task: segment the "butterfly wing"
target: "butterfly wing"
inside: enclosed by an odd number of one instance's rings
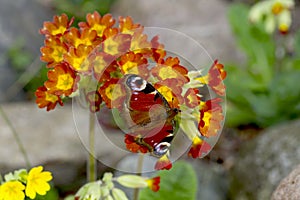
[[[176,121],[174,119],[177,113],[177,109],[171,109],[168,103],[164,97],[148,82],[137,75],[130,74],[125,76],[124,81],[127,92],[127,98],[124,106],[127,111],[127,123],[130,134],[136,137],[136,143],[143,146],[147,147],[149,151],[155,155],[160,156],[164,155],[168,150],[171,142],[174,136],[174,130],[176,125]]]

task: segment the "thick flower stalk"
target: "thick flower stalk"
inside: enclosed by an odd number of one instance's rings
[[[47,171],[43,171],[43,166],[33,167],[28,173],[25,169],[18,170],[13,173],[6,174],[4,177],[5,181],[0,184],[0,200],[24,200],[26,196],[31,199],[35,199],[37,195],[44,196],[51,188],[49,183],[52,179],[51,173]]]
[[[215,60],[205,76],[198,71],[190,71],[181,64],[178,57],[169,56],[164,49],[164,45],[159,42],[159,35],[149,39],[144,31],[144,27],[139,24],[134,23],[130,17],[119,17],[118,21],[109,14],[102,16],[95,12],[86,15],[86,22],[79,22],[79,28],[71,27],[74,19],[70,19],[64,14],[54,17],[52,22],[45,22],[40,32],[45,35],[45,43],[41,50],[41,60],[46,62],[49,69],[47,82],[36,90],[36,102],[40,108],[45,108],[49,111],[54,109],[57,104],[63,105],[63,100],[68,97],[74,97],[82,90],[91,112],[101,112],[101,107],[105,106],[110,109],[115,109],[120,113],[120,117],[128,126],[121,129],[126,131],[124,141],[127,149],[134,153],[151,153],[159,158],[154,169],[170,169],[172,164],[169,158],[171,141],[178,129],[182,129],[191,141],[191,148],[188,154],[195,158],[201,157],[211,150],[211,146],[207,140],[220,134],[224,112],[222,104],[225,93],[225,87],[223,83],[226,75],[223,65]],[[201,93],[205,85],[216,97],[208,99],[204,99]]]

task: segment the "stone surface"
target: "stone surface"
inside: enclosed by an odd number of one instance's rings
[[[272,195],[272,200],[299,200],[300,198],[300,165],[298,165],[290,174],[281,181],[276,189]]]
[[[225,1],[219,0],[190,0],[186,1],[176,0],[150,0],[128,0],[126,1],[117,1],[112,8],[112,13],[116,16],[132,16],[135,22],[140,23],[145,26],[168,28],[176,30],[186,34],[194,39],[206,49],[213,59],[218,59],[222,62],[235,61],[243,59],[237,48],[227,20],[226,12],[229,4]],[[179,41],[174,41],[174,43],[179,43]],[[183,49],[183,46],[178,47]]]
[[[32,166],[47,164],[51,169],[56,169],[55,173],[67,175],[65,177],[57,176],[61,181],[73,178],[79,166],[83,166],[86,161],[88,150],[87,152],[88,120],[88,115],[72,113],[72,108],[69,104],[62,107],[57,107],[54,111],[47,112],[43,109],[39,109],[34,103],[13,103],[1,105],[19,136],[25,148]],[[0,145],[1,149],[0,154],[0,170],[1,174],[21,167],[26,167],[23,155],[21,153],[11,130],[0,114]],[[124,156],[125,152],[115,150],[115,145],[107,140],[106,136],[98,133],[96,128],[96,154],[99,161],[111,167]],[[106,132],[112,135],[110,139],[118,142],[122,142],[124,136],[116,134],[114,129],[107,129]]]
[[[300,126],[300,120],[291,122],[273,127],[264,131],[256,138],[242,146],[240,150],[239,155],[235,160],[235,164],[232,169],[231,172],[232,179],[230,189],[232,199],[270,199],[272,193],[282,178],[283,178],[296,166],[300,163],[300,145],[299,147],[300,136],[299,132]]]
[[[8,89],[14,84],[17,79],[16,71],[12,67],[7,55],[8,50],[20,44],[20,42],[24,44],[24,48],[22,50],[31,55],[33,64],[35,59],[40,57],[39,49],[43,42],[43,37],[39,33],[39,29],[43,26],[43,21],[47,20],[51,20],[53,14],[50,9],[46,8],[35,0],[16,0],[12,1],[8,0],[1,0],[0,5],[0,77],[0,102],[7,101],[14,99],[22,87],[18,87],[14,86],[12,89],[12,94],[8,93]],[[41,65],[35,65],[31,66],[24,66],[25,69],[35,69],[41,67]],[[18,95],[17,99],[23,99],[22,95]]]

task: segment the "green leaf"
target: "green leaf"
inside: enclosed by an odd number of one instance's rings
[[[295,53],[297,57],[300,57],[300,30],[298,30],[295,36]]]
[[[239,106],[235,104],[233,104],[229,102],[226,109],[226,120],[225,122],[227,127],[236,127],[240,125],[245,125],[253,123],[255,123],[255,116],[253,112],[250,107],[244,106]]]
[[[140,200],[164,200],[168,199],[177,200],[195,200],[197,191],[197,176],[192,166],[188,163],[181,161],[177,161],[174,165],[171,170],[167,171],[161,171],[156,174],[161,177],[160,189],[158,192],[154,192],[147,188],[141,190],[140,195]]]
[[[269,84],[273,74],[273,66],[275,62],[275,43],[273,40],[272,36],[265,32],[264,28],[262,24],[253,24],[249,21],[248,17],[249,11],[249,7],[242,4],[234,4],[229,8],[228,15],[229,21],[236,40],[238,44],[242,49],[246,53],[248,60],[247,70],[265,84]]]

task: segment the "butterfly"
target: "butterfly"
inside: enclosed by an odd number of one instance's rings
[[[126,93],[126,98],[123,105],[123,117],[130,135],[134,136],[135,143],[146,148],[154,156],[160,157],[166,154],[170,147],[176,131],[176,127],[178,127],[178,122],[175,118],[181,111],[177,108],[172,108],[162,94],[154,88],[155,87],[138,75],[132,74],[128,74],[124,76],[123,83],[125,85]]]

